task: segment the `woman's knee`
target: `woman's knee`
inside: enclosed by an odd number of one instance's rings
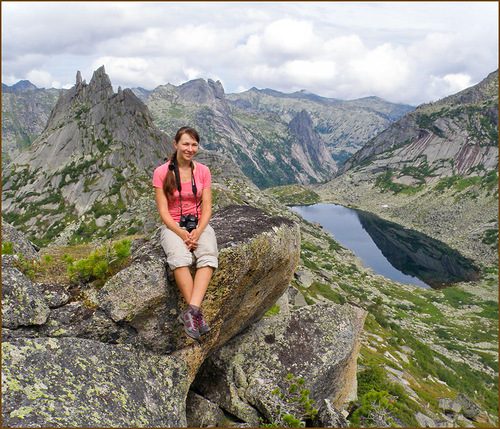
[[[183,267],[190,267],[193,263],[193,255],[182,240],[173,232],[164,226],[161,231],[161,245],[167,258],[167,262],[171,270],[173,271],[178,268]]]
[[[198,248],[194,251],[196,258],[196,264],[197,268],[208,266],[214,268],[214,269],[218,268],[218,250],[216,238],[213,228],[208,225],[200,237],[198,244]]]

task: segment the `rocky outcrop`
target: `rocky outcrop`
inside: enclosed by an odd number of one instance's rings
[[[345,417],[343,413],[339,412],[331,403],[330,399],[324,399],[319,406],[318,413],[316,421],[313,422],[315,426],[331,428],[342,428],[349,427],[349,424]]]
[[[190,390],[188,394],[186,404],[186,411],[188,427],[219,427],[224,426],[224,422],[226,418],[222,409],[212,402]]]
[[[207,104],[215,103],[215,99],[223,100],[225,96],[223,87],[220,81],[213,81],[211,78],[206,81],[203,79],[197,79],[185,83],[179,86],[177,90],[181,98],[187,102]]]
[[[37,310],[38,319],[31,318],[16,324],[9,322],[8,329],[4,329],[3,375],[4,421],[13,426],[112,426],[173,427],[186,425],[185,402],[190,384],[207,356],[260,318],[286,290],[299,259],[300,235],[298,226],[287,219],[269,216],[257,209],[245,206],[230,206],[217,212],[211,222],[217,234],[220,252],[219,266],[209,286],[203,306],[205,316],[213,330],[199,343],[185,336],[176,318],[184,304],[176,287],[169,279],[165,267],[165,257],[156,236],[142,243],[136,243],[131,265],[113,277],[97,292],[89,285],[81,285],[81,292],[73,291],[72,301],[50,310],[40,292],[38,298],[45,307]],[[3,312],[9,312],[13,306],[32,308],[30,302],[6,300]],[[3,289],[8,290],[11,277],[3,275]],[[35,290],[29,290],[30,297],[37,294]],[[32,289],[37,289],[38,285],[31,284]]]
[[[490,423],[488,415],[480,407],[464,394],[460,393],[454,400],[450,398],[441,398],[438,403],[439,407],[445,414],[447,416],[453,419],[486,423]]]
[[[313,123],[311,118],[307,111],[303,110],[295,115],[289,125],[289,131],[292,141],[292,153],[294,157],[301,160],[304,166],[311,167],[304,172],[319,180],[325,175],[330,174],[336,171],[336,166],[325,144],[319,135],[314,129]],[[309,159],[312,163],[304,162]]]
[[[73,338],[18,338],[2,344],[2,410],[4,427],[186,427],[185,396],[189,386],[185,361],[177,356],[162,356],[139,351],[129,346],[109,345],[95,341]]]
[[[34,244],[29,241],[26,237],[10,224],[2,220],[1,227],[1,233],[2,243],[12,243],[12,253],[17,254],[22,254],[25,259],[32,260],[38,258],[38,254],[37,249]]]
[[[289,373],[296,377],[303,377],[305,381],[304,387],[310,390],[311,397],[319,403],[326,399],[336,408],[355,398],[356,384],[356,362],[359,345],[359,338],[366,312],[358,308],[347,305],[341,306],[333,304],[317,304],[291,312],[289,316],[277,316],[265,318],[253,325],[246,331],[215,352],[204,364],[194,383],[194,389],[226,411],[253,426],[257,426],[263,418],[269,421],[281,422],[284,405],[272,391],[278,387],[284,392],[288,392],[286,377]],[[294,404],[288,404],[290,414],[294,415]]]
[[[189,348],[189,358],[193,376],[206,356],[213,350],[260,318],[271,305],[281,296],[288,285],[295,267],[298,263],[300,244],[298,227],[290,221],[283,218],[269,217],[257,209],[247,206],[230,206],[218,211],[212,219],[211,224],[216,232],[220,251],[219,260],[220,267],[215,273],[208,290],[204,305],[204,313],[212,329],[200,347],[185,336],[178,326],[177,318],[179,309],[183,306],[182,298],[174,284],[168,281],[163,251],[159,245],[158,235],[135,251],[132,264],[108,281],[97,295],[96,302],[115,323],[131,325],[137,334],[133,341],[152,350],[163,353]]]
[[[15,256],[7,255],[3,255],[2,260],[2,325],[7,328],[11,329],[15,329],[21,326],[42,325],[46,322],[50,312],[50,310],[42,294],[29,278],[22,273],[14,265]]]

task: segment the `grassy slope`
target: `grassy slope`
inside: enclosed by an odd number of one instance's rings
[[[293,285],[302,293],[307,303],[325,299],[340,303],[347,301],[355,303],[369,310],[360,355],[359,392],[366,392],[371,386],[377,390],[388,390],[390,395],[396,397],[392,411],[396,424],[415,426],[414,413],[420,411],[438,420],[445,418],[439,411],[438,402],[440,398],[454,398],[461,392],[475,401],[497,421],[498,417],[498,268],[493,266],[483,268],[481,281],[473,283],[463,283],[441,290],[429,290],[397,283],[364,269],[350,251],[343,249],[323,229],[302,220],[302,253],[300,270],[308,272],[310,280],[311,284],[297,282]],[[288,203],[299,204],[296,189],[289,192],[293,197],[287,196],[284,187],[267,191]],[[377,369],[382,369],[382,378],[377,378],[375,383],[367,374],[378,374]],[[318,195],[312,194],[306,197],[303,190],[304,202],[315,200]]]

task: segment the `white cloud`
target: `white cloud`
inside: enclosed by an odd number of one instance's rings
[[[92,69],[94,70],[103,65],[113,84],[125,87],[133,87],[142,86],[146,88],[153,88],[168,82],[178,84],[185,80],[187,76],[183,72],[183,62],[172,58],[154,58],[148,59],[137,57],[110,57],[100,57],[93,62]]]
[[[443,80],[448,83],[451,92],[457,92],[462,90],[470,86],[471,86],[471,78],[468,74],[459,73],[457,74],[448,74],[443,77]]]
[[[262,46],[265,52],[276,55],[304,55],[309,53],[314,47],[315,42],[319,41],[313,31],[313,26],[311,22],[295,20],[296,19],[281,19],[270,24],[265,28],[262,34],[261,39]]]
[[[297,90],[320,86],[333,81],[336,73],[336,66],[333,61],[317,60],[294,60],[285,62],[277,67],[273,67],[263,64],[255,66],[251,69],[250,74],[255,80],[265,81],[268,86],[273,86],[280,89],[287,87],[291,90]]]
[[[353,82],[358,82],[361,90],[365,92],[365,94],[376,93],[380,94],[384,97],[391,96],[400,91],[407,85],[410,74],[410,69],[409,60],[404,49],[400,48],[395,48],[389,44],[384,44],[366,52],[361,58],[355,58],[351,60],[348,66],[349,73]]]
[[[470,75],[458,73],[460,74],[448,74],[444,76],[431,76],[426,93],[429,101],[435,101],[448,95],[456,93],[472,85],[471,79]]]
[[[324,42],[323,47],[325,55],[333,57],[340,61],[345,61],[364,54],[366,49],[360,37],[355,34],[344,36],[342,36],[327,40]]]
[[[2,81],[8,83],[32,77],[35,84],[46,86],[73,83],[76,70],[81,70],[83,75],[91,76],[93,70],[103,64],[114,86],[151,88],[168,82],[178,84],[197,77],[220,79],[229,93],[254,86],[274,88],[286,92],[304,89],[326,96],[349,99],[375,94],[388,100],[417,104],[441,97],[475,83],[498,67],[498,4],[491,2],[420,2],[410,3],[264,2],[259,4],[242,2],[201,2],[180,4],[173,2],[69,2],[65,3],[45,2],[4,2],[2,6]]]
[[[186,76],[188,80],[193,80],[199,78],[203,76],[203,74],[201,70],[194,68],[188,67],[184,69],[183,70],[183,71]]]
[[[47,71],[34,69],[29,71],[26,77],[30,81],[35,85],[40,88],[51,88],[54,80],[50,73],[46,72]]]

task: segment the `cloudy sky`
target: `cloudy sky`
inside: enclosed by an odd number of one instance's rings
[[[227,93],[240,92],[253,86],[291,92],[303,89],[323,96],[346,99],[375,95],[391,101],[416,105],[438,99],[477,83],[498,67],[498,2],[492,2],[281,2],[191,2],[2,2],[2,82],[10,85],[21,79],[28,79],[39,87],[69,87],[74,84],[77,69],[89,81],[95,69],[103,64],[114,86],[152,88],[167,83],[177,85],[195,78],[210,78],[221,81]]]

